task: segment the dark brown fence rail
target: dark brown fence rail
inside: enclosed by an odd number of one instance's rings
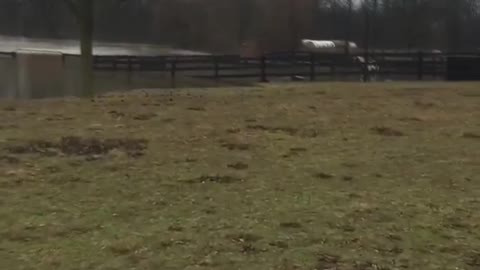
[[[266,82],[281,77],[297,80],[378,80],[480,80],[480,53],[476,52],[439,53],[433,52],[378,52],[373,52],[347,55],[343,54],[330,54],[299,52],[279,52],[266,54],[256,58],[245,58],[238,55],[176,56],[167,55],[151,56],[132,56],[126,55],[94,56],[94,70],[102,72],[160,72],[170,75],[173,87],[179,75],[183,76],[216,80],[227,79],[236,79]],[[2,57],[15,57],[15,53],[0,53]],[[64,57],[78,57],[78,55],[64,55]]]
[[[434,53],[421,51],[408,53],[375,53],[354,55],[334,54],[323,54],[300,52],[282,52],[266,54],[258,58],[243,58],[237,55],[182,56],[152,56],[148,57],[128,56],[95,56],[94,69],[102,71],[117,71],[140,72],[145,71],[170,72],[173,84],[178,73],[198,78],[218,79],[253,79],[266,82],[277,77],[286,77],[299,80],[329,80],[360,79],[373,80],[377,78],[384,80],[439,80],[447,79],[448,63],[451,57],[475,58],[479,57],[477,53]],[[462,68],[456,61],[455,71]]]
[[[14,58],[16,57],[16,53],[14,52],[0,52],[0,57],[5,57]]]

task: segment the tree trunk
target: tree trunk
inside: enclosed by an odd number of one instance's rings
[[[78,7],[79,15],[80,32],[81,58],[82,84],[82,94],[88,97],[94,97],[93,80],[93,43],[94,21],[94,5],[93,0],[83,0],[79,2],[79,9]]]
[[[353,0],[348,0],[347,5],[347,17],[345,36],[345,54],[348,55],[350,54],[350,45],[349,47],[351,36],[352,17],[353,5]]]

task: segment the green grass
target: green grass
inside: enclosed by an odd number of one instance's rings
[[[7,102],[1,102],[0,143],[0,269],[279,269],[338,269],[342,270],[387,269],[480,269],[480,99],[479,84],[413,83],[367,84],[325,83],[273,85],[252,88],[183,90],[170,94],[139,93],[122,96],[112,95],[90,101],[77,99]]]

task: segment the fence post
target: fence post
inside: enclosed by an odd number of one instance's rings
[[[134,56],[128,56],[127,59],[128,70],[127,79],[128,83],[127,81],[128,86],[131,86],[132,80],[132,57]]]
[[[424,56],[422,51],[419,51],[417,54],[417,65],[418,63],[417,72],[417,76],[418,80],[422,80],[423,78],[423,66]]]
[[[316,69],[315,71],[316,62],[315,62],[316,60],[315,53],[312,52],[310,55],[310,79],[311,81],[315,81]]]
[[[334,58],[331,56],[330,57],[330,65],[331,79],[334,80],[336,79],[336,64],[335,66],[336,59],[332,59]]]
[[[176,88],[176,57],[174,57],[173,59],[172,57],[171,68],[171,82],[172,88]]]
[[[296,75],[295,71],[296,65],[296,55],[295,51],[291,51],[290,54],[290,58],[291,70],[290,74],[292,81],[294,80]]]
[[[363,77],[363,82],[369,82],[370,80],[370,76],[368,68],[369,62],[369,51],[367,48],[364,53],[364,62],[362,63]]]
[[[218,56],[214,55],[216,56],[213,56],[214,66],[214,77],[216,82],[218,82],[219,76],[219,69]]]
[[[127,59],[128,67],[128,71],[129,73],[132,72],[132,60],[133,56],[128,56]]]
[[[266,57],[263,53],[260,60],[261,77],[261,82],[267,82],[266,67]]]

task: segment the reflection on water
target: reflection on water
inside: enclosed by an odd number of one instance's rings
[[[63,60],[61,69],[49,70],[48,64],[38,64],[30,70],[30,64],[26,65],[20,57],[15,57],[0,54],[0,98],[9,98],[24,99],[67,96],[81,96],[80,58],[78,57],[79,51],[78,41],[68,40],[46,40],[17,37],[0,36],[0,52],[14,52],[28,50],[49,51],[61,54],[67,54]],[[171,86],[171,81],[168,73],[164,72],[95,72],[95,92],[100,93],[123,90],[143,88],[163,88]],[[141,55],[145,56],[162,55],[202,55],[206,53],[169,48],[156,45],[136,44],[127,44],[98,42],[94,46],[94,55]],[[56,80],[53,88],[47,79],[39,85],[33,83],[25,78],[33,73],[39,73],[34,76]],[[194,84],[201,85],[206,84],[199,81]],[[25,66],[29,67],[27,72]]]

